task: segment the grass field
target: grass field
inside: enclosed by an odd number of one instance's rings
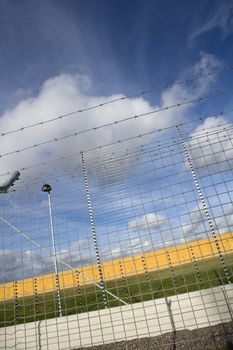
[[[205,288],[215,287],[227,283],[224,272],[220,265],[218,258],[212,258],[196,262],[198,266],[198,272],[195,268],[193,263],[177,266],[172,269],[166,269],[114,280],[106,281],[106,289],[107,289],[128,303],[134,303],[193,291]],[[52,318],[59,315],[55,292],[50,292],[31,296],[18,298],[17,300],[9,300],[0,303],[0,327],[8,326],[38,320],[42,320]],[[80,286],[82,287],[69,288],[62,290],[61,294],[62,300],[62,312],[64,316],[79,313],[96,310],[104,308],[103,298],[101,290],[92,285]],[[231,276],[231,282],[233,282],[233,254],[226,254],[224,258]],[[120,302],[109,296],[108,301],[109,307],[120,306]]]

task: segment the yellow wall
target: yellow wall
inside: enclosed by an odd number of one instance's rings
[[[104,262],[102,264],[104,279],[109,280],[122,277],[122,275],[127,276],[138,274],[144,272],[146,267],[148,271],[155,271],[169,267],[169,259],[173,266],[188,263],[193,261],[193,259],[199,260],[213,257],[217,255],[217,250],[213,238],[206,238],[200,240],[189,242],[175,246],[169,247],[165,249],[159,249],[144,253]],[[56,286],[54,274],[47,274],[32,278],[1,284],[0,285],[0,300],[5,300],[14,298],[17,292],[18,297],[33,295],[35,292],[40,293],[54,291]],[[60,288],[67,288],[77,286],[78,282],[81,285],[90,283],[80,276],[77,271],[88,277],[96,282],[99,282],[99,277],[97,264],[80,267],[76,270],[69,270],[59,273]],[[217,236],[219,246],[223,254],[233,252],[233,233],[225,233]]]

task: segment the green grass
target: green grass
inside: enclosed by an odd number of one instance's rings
[[[130,277],[113,280],[106,282],[106,288],[113,293],[128,303],[133,303],[174,295],[217,286],[227,283],[225,275],[218,258],[214,258],[198,261],[199,277],[193,263],[178,266],[173,268],[173,272],[169,269],[158,271],[136,275]],[[0,327],[8,326],[38,320],[42,320],[52,318],[59,315],[56,299],[56,291],[35,296],[22,297],[17,300],[9,300],[4,302],[0,302]],[[93,285],[87,285],[79,288],[70,288],[62,290],[61,294],[63,315],[70,315],[104,308],[102,291]],[[231,282],[233,282],[233,254],[227,254],[224,258],[231,276]],[[108,296],[108,303],[109,307],[118,306],[122,304],[111,296]]]

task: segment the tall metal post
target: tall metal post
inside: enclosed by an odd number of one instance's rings
[[[98,242],[96,229],[95,225],[94,216],[89,188],[89,184],[88,177],[85,164],[84,154],[85,153],[81,152],[81,158],[83,174],[85,190],[87,199],[90,222],[91,226],[92,234],[94,245],[96,256],[97,265],[99,274],[101,289],[102,289],[103,303],[105,308],[108,308],[108,297],[105,284],[104,279],[101,260],[100,257],[99,247]]]
[[[210,213],[200,186],[199,183],[191,158],[188,151],[179,126],[177,124],[176,129],[180,143],[182,147],[192,175],[196,188],[197,191],[204,210],[207,221],[209,225],[216,249],[220,260],[226,277],[228,283],[231,284],[231,280],[229,272],[222,253],[216,234],[213,223],[211,218]]]
[[[45,184],[42,188],[42,191],[47,193],[48,195],[49,212],[50,220],[50,228],[51,232],[52,246],[53,258],[55,274],[56,284],[57,301],[58,303],[59,316],[62,317],[61,295],[58,271],[58,264],[56,255],[56,251],[54,235],[54,229],[52,211],[51,200],[50,193],[52,189],[52,188],[49,184]]]

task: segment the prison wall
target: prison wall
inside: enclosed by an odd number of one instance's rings
[[[213,238],[205,238],[199,240],[188,242],[174,246],[170,246],[166,248],[158,249],[143,253],[124,257],[108,261],[104,261],[102,264],[103,275],[105,280],[111,280],[121,278],[123,273],[125,277],[139,274],[144,272],[145,266],[149,272],[165,269],[171,265],[176,266],[189,263],[194,260],[199,260],[206,259],[217,256],[218,252]],[[35,282],[36,282],[37,293],[41,293],[50,292],[56,290],[56,285],[55,274],[51,273],[11,282],[0,284],[0,300],[6,300],[15,298],[17,289],[17,297],[26,297],[34,294]],[[86,265],[76,269],[63,271],[59,273],[59,280],[61,289],[73,287],[90,283],[81,276],[80,273],[86,276],[93,281],[99,282],[99,276],[97,264]],[[217,238],[222,254],[233,253],[233,232],[218,235]]]

